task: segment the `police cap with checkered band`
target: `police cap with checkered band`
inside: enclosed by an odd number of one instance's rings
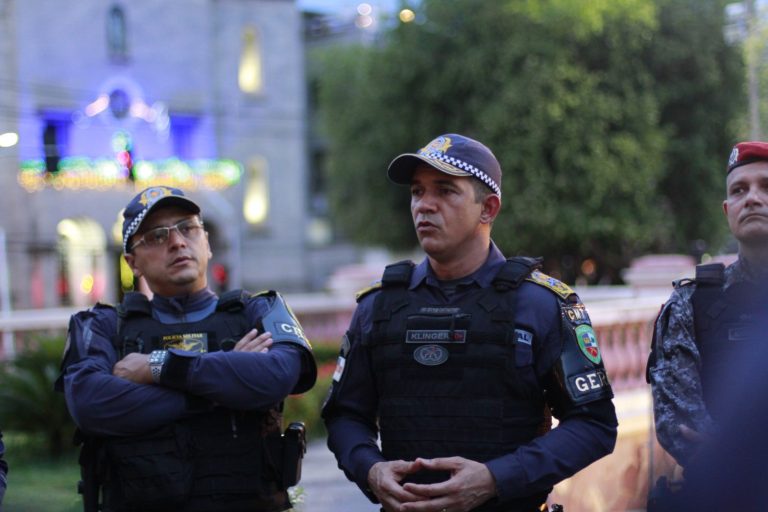
[[[128,243],[131,237],[136,234],[145,218],[152,212],[161,207],[176,206],[198,215],[201,210],[197,204],[186,196],[183,191],[177,188],[160,186],[147,188],[135,196],[126,207],[123,213],[124,220],[122,229],[124,253],[128,254],[130,250]]]
[[[455,176],[467,176],[476,178],[486,185],[497,195],[501,196],[501,168],[498,161],[489,148],[474,139],[458,134],[445,134],[436,138],[416,153],[409,153],[401,154],[392,161],[388,168],[388,176],[391,181],[400,184],[410,184],[414,170],[420,164],[425,163],[439,171]]]

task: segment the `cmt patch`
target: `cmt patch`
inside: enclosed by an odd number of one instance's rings
[[[161,346],[165,349],[178,349],[190,352],[199,353],[204,353],[208,352],[208,333],[182,333],[163,336],[160,341]]]
[[[427,366],[436,366],[445,363],[449,357],[449,353],[447,349],[439,345],[432,344],[420,346],[413,353],[414,360],[420,364]]]
[[[595,364],[599,364],[601,361],[601,356],[594,331],[591,325],[579,325],[575,330],[575,332],[579,348],[588,360]]]
[[[466,343],[466,330],[406,330],[406,343],[444,343],[448,344],[453,343]]]
[[[586,324],[591,324],[591,322],[585,306],[582,304],[577,305],[562,306],[562,310],[566,318],[572,325],[576,326]]]
[[[586,398],[606,396],[612,394],[607,375],[603,369],[596,369],[591,371],[581,373],[568,377],[567,382],[568,390],[574,400],[582,400]]]

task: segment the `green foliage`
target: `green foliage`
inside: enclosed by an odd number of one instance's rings
[[[60,362],[65,342],[63,338],[38,339],[12,360],[3,362],[0,368],[0,424],[4,430],[13,430],[43,435],[49,456],[58,457],[72,438],[74,427],[67,410],[63,394],[55,391],[53,387],[59,373]]]
[[[739,47],[727,45],[720,35],[723,29],[725,0],[658,0],[660,7],[660,25],[649,52],[650,67],[658,84],[657,93],[661,106],[660,125],[670,139],[664,156],[665,172],[659,191],[668,209],[668,217],[674,220],[676,229],[665,248],[689,252],[691,241],[702,239],[712,248],[718,249],[727,233],[727,225],[722,214],[721,203],[725,195],[725,166],[738,129],[737,121],[745,109],[744,78],[744,64]]]
[[[8,486],[3,504],[4,510],[16,512],[73,512],[82,511],[82,500],[76,489],[76,484],[80,477],[79,467],[76,456],[53,460],[29,460],[25,458],[14,443],[9,442],[7,448],[7,456],[10,466],[8,477]]]
[[[346,233],[360,243],[383,244],[394,249],[412,248],[416,243],[408,208],[408,189],[387,183],[385,167],[396,154],[413,151],[440,133],[459,132],[481,140],[494,150],[504,170],[502,212],[494,227],[494,240],[509,254],[545,255],[548,268],[571,282],[579,271],[575,262],[592,257],[599,268],[593,279],[618,280],[618,272],[631,258],[651,249],[683,249],[687,240],[718,231],[699,224],[699,209],[712,208],[711,196],[722,189],[710,179],[722,166],[730,141],[731,120],[739,113],[733,87],[740,83],[738,55],[722,42],[722,2],[714,0],[535,0],[496,2],[422,0],[419,7],[423,23],[398,24],[378,46],[335,48],[320,57],[319,97],[328,146],[329,197],[334,214]],[[687,8],[692,9],[683,29],[673,15],[683,16]],[[685,149],[699,153],[683,166]],[[684,118],[685,107],[691,107],[692,119]],[[688,194],[703,185],[705,192]]]

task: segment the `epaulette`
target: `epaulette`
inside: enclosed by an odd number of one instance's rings
[[[101,302],[97,302],[93,307],[93,309],[115,309],[115,305],[109,303]]]
[[[535,269],[526,280],[532,282],[549,289],[557,295],[564,299],[576,293],[569,286],[562,282]]]
[[[273,290],[265,289],[267,290],[262,290],[251,294],[250,297],[256,297],[270,295],[268,294],[273,293]]]
[[[358,291],[355,296],[356,302],[360,302],[364,297],[372,292],[382,288],[382,281],[377,281],[371,285]]]

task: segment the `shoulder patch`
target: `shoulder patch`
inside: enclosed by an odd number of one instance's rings
[[[377,281],[371,285],[358,291],[355,296],[357,302],[358,302],[367,295],[374,291],[382,288],[382,281]]]
[[[574,290],[564,283],[535,269],[526,280],[533,282],[550,290],[562,298],[565,299],[571,295],[576,294]]]

